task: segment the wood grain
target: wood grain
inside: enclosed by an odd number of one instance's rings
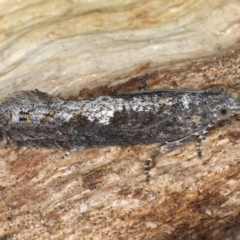
[[[147,239],[233,239],[239,237],[239,223],[240,202],[239,197],[240,117],[236,117],[209,132],[202,144],[204,156],[199,160],[193,142],[175,149],[157,158],[156,166],[150,172],[152,179],[146,184],[144,172],[144,160],[156,150],[157,145],[141,145],[130,147],[117,147],[95,148],[74,152],[62,159],[65,152],[39,148],[0,148],[0,239]],[[146,81],[148,89],[165,88],[188,88],[201,89],[213,87],[221,87],[239,97],[240,70],[239,19],[240,5],[238,1],[174,1],[90,1],[92,3],[72,1],[16,1],[10,0],[0,2],[1,53],[0,80],[0,98],[18,90],[39,88],[37,89],[67,98],[90,97],[139,89]]]

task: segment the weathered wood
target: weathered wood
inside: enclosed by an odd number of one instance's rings
[[[157,145],[147,145],[128,147],[117,147],[95,148],[74,152],[62,160],[64,152],[45,149],[9,148],[1,148],[0,154],[1,172],[1,197],[0,206],[1,236],[11,239],[18,238],[30,239],[34,237],[49,239],[50,237],[60,239],[69,238],[90,239],[212,239],[222,229],[236,218],[240,210],[239,193],[239,172],[240,168],[239,135],[240,121],[236,118],[227,122],[221,127],[217,127],[209,133],[202,145],[203,149],[203,157],[199,160],[193,142],[171,151],[157,158],[156,166],[151,171],[152,179],[147,184],[143,172],[144,160],[155,151]],[[217,66],[231,66],[228,70],[228,79],[237,78],[238,72],[230,69],[234,66],[235,70],[240,58],[240,53],[236,52],[217,59],[209,63],[195,65],[180,75],[201,75],[209,78],[222,70]]]
[[[202,144],[203,156],[199,159],[196,152],[194,141],[158,157],[155,166],[150,172],[152,178],[148,184],[145,180],[144,169],[144,160],[157,149],[157,145],[140,145],[129,147],[115,147],[95,148],[74,152],[62,159],[65,152],[39,148],[20,148],[0,147],[0,239],[127,239],[164,239],[224,239],[231,239],[239,237],[239,222],[240,202],[239,198],[240,144],[240,115],[211,130]],[[0,24],[5,30],[1,44],[0,91],[1,98],[16,90],[38,88],[43,91],[66,97],[77,96],[80,90],[80,97],[88,97],[139,89],[146,82],[148,88],[188,88],[201,89],[213,87],[223,87],[231,93],[240,96],[240,57],[238,28],[240,1],[214,2],[208,6],[205,1],[179,1],[160,6],[158,1],[148,1],[144,4],[137,1],[120,6],[118,1],[92,3],[83,5],[65,1],[38,1],[18,2],[9,0],[0,2]],[[39,18],[34,17],[34,12],[39,13]]]

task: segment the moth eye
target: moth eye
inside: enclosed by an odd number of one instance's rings
[[[231,115],[231,109],[228,107],[223,106],[221,107],[217,110],[217,116],[219,119],[224,120],[228,119]]]

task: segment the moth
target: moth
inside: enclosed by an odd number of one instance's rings
[[[227,119],[236,114],[240,114],[240,99],[230,95],[222,89],[192,90],[180,90],[162,89],[164,90],[134,92],[121,94],[116,96],[102,96],[95,98],[80,100],[65,100],[37,90],[33,91],[21,91],[16,93],[11,96],[1,100],[0,105],[0,145],[5,146],[13,146],[44,147],[56,149],[77,150],[86,148],[118,145],[120,146],[141,144],[162,143],[161,147],[151,156],[146,160],[145,169],[145,173],[148,180],[150,166],[158,154],[161,154],[174,147],[196,138],[196,144],[199,157],[201,153],[200,143],[206,133],[219,122]]]

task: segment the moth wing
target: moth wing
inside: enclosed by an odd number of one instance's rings
[[[9,107],[20,106],[24,106],[38,104],[52,104],[60,100],[57,98],[46,93],[37,90],[33,90],[31,91],[20,91],[13,94],[6,98],[5,98],[1,101],[0,102],[0,107],[3,111],[3,109],[8,109]]]

